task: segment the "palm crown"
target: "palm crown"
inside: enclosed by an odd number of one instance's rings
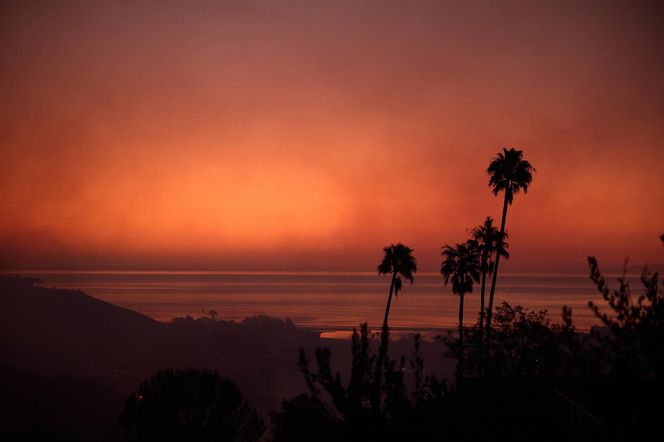
[[[444,258],[440,270],[446,285],[451,279],[453,293],[458,294],[468,293],[472,292],[473,282],[478,282],[480,275],[480,268],[479,257],[480,251],[476,240],[470,240],[465,243],[458,244],[454,247],[447,245],[443,248],[442,254]]]
[[[398,293],[402,285],[401,277],[410,280],[411,284],[413,283],[413,274],[417,271],[416,260],[412,254],[413,250],[401,243],[393,244],[384,248],[384,258],[377,268],[379,274],[395,274],[395,295]]]
[[[509,253],[506,249],[510,246],[504,240],[509,236],[505,232],[501,242],[500,239],[500,231],[494,226],[492,217],[487,217],[483,224],[473,229],[471,233],[481,253],[488,257],[496,253],[505,258],[509,258]],[[492,263],[482,261],[482,271],[491,271]]]
[[[522,189],[526,194],[528,187],[532,180],[532,173],[534,169],[529,162],[523,159],[523,151],[512,148],[509,149],[503,148],[503,152],[498,154],[491,162],[486,172],[490,175],[489,184],[496,195],[502,191],[506,191],[506,199],[510,205],[513,199],[513,195]]]

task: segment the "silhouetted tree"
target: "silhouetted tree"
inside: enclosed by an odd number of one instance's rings
[[[504,199],[501,222],[499,242],[505,238],[505,228],[508,205],[511,205],[515,194],[522,190],[526,193],[532,180],[532,174],[535,170],[528,161],[523,160],[523,151],[512,148],[508,149],[504,148],[502,152],[497,154],[488,167],[487,172],[490,176],[489,180],[489,184],[495,196],[504,191]],[[487,346],[490,346],[491,334],[491,322],[494,297],[499,266],[501,255],[497,253],[494,266],[487,317]]]
[[[216,321],[217,317],[218,317],[218,313],[214,310],[210,310],[208,313],[208,315],[212,321]]]
[[[465,294],[473,291],[473,282],[478,282],[480,277],[480,268],[479,255],[480,253],[477,242],[469,239],[466,243],[458,244],[454,247],[447,245],[443,248],[442,255],[444,259],[441,265],[440,271],[443,276],[446,286],[451,278],[452,284],[452,292],[459,295],[459,340],[458,371],[457,373],[459,380],[463,380],[463,321],[464,299]]]
[[[509,258],[509,253],[507,252],[508,244],[504,240],[507,236],[506,232],[502,241],[500,241],[500,233],[494,225],[492,217],[487,217],[483,224],[473,229],[472,234],[473,238],[477,243],[481,253],[480,267],[481,271],[480,311],[479,324],[479,365],[478,374],[482,376],[482,361],[484,357],[483,347],[484,339],[485,296],[486,280],[487,274],[492,274],[494,265],[493,259],[495,254],[499,254],[505,258]]]
[[[387,327],[390,307],[393,293],[396,297],[402,286],[402,282],[401,277],[410,280],[411,284],[413,283],[413,274],[417,271],[416,260],[412,255],[413,250],[399,242],[397,245],[393,244],[384,248],[384,256],[382,261],[377,268],[379,275],[389,274],[392,276],[384,320],[383,327]]]
[[[618,278],[619,289],[611,291],[600,271],[596,258],[588,257],[591,278],[613,313],[604,313],[594,302],[589,301],[588,305],[599,319],[608,327],[611,333],[608,343],[613,349],[615,361],[615,374],[624,377],[648,378],[654,377],[661,379],[664,372],[664,293],[658,289],[658,273],[651,273],[647,267],[643,269],[640,280],[644,287],[644,293],[633,298],[626,276],[626,263],[622,277]]]
[[[263,422],[251,405],[245,401],[235,383],[222,377],[215,371],[195,370],[191,369],[184,371],[169,369],[157,371],[148,381],[141,384],[138,393],[131,394],[127,400],[120,421],[127,441],[256,441],[260,439],[264,431]]]

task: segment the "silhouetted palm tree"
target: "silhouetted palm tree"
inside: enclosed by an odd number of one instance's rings
[[[443,248],[442,255],[444,259],[441,265],[440,271],[443,276],[445,284],[452,280],[452,289],[453,293],[458,294],[460,299],[459,308],[459,359],[457,375],[460,381],[463,377],[463,322],[464,294],[472,292],[473,286],[473,282],[478,282],[480,277],[480,265],[479,258],[480,252],[477,242],[469,239],[466,243],[458,244],[454,247],[447,245]]]
[[[512,148],[508,149],[504,148],[491,162],[486,172],[490,175],[489,184],[495,196],[504,191],[504,200],[501,223],[499,243],[505,238],[505,228],[507,211],[508,205],[512,204],[514,195],[522,190],[526,193],[532,180],[532,174],[535,170],[528,161],[523,160],[523,151]],[[493,272],[492,283],[490,293],[490,303],[494,296],[499,265],[501,255],[497,253]],[[487,315],[487,348],[490,344],[491,328],[491,320],[492,310],[489,309]]]
[[[474,240],[476,241],[481,254],[480,268],[481,272],[480,312],[479,331],[479,354],[481,358],[483,354],[483,336],[484,334],[485,300],[486,276],[493,273],[494,261],[493,263],[494,254],[500,254],[502,257],[509,258],[509,253],[507,252],[508,244],[504,241],[499,241],[500,233],[494,225],[492,217],[487,217],[483,224],[473,229],[472,234]],[[489,301],[489,310],[493,310],[493,296]],[[480,375],[482,371],[482,361],[479,361]],[[505,233],[505,238],[507,237],[507,233]]]
[[[417,271],[416,260],[412,255],[413,250],[399,242],[397,245],[393,244],[384,248],[384,258],[377,268],[379,275],[391,274],[392,278],[389,293],[383,325],[383,329],[387,327],[390,307],[393,293],[397,296],[402,286],[401,277],[410,280],[411,284],[413,283],[413,274]]]

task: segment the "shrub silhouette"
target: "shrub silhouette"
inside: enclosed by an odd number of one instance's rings
[[[222,377],[215,371],[189,369],[184,371],[168,369],[155,372],[149,380],[141,384],[138,393],[131,394],[126,402],[124,411],[119,419],[127,441],[258,441],[264,432],[263,422],[251,405],[245,401],[235,383]]]
[[[591,278],[612,312],[607,313],[591,300],[588,304],[595,314],[610,330],[610,334],[603,340],[612,349],[613,363],[613,374],[620,377],[637,378],[662,378],[664,367],[664,294],[658,288],[658,273],[652,273],[647,267],[643,268],[640,280],[645,291],[637,297],[633,297],[624,272],[622,277],[618,278],[619,286],[618,290],[611,290],[600,271],[597,260],[593,257],[588,257]]]
[[[575,358],[578,354],[581,343],[572,323],[571,309],[563,307],[563,324],[552,324],[547,310],[529,311],[519,305],[513,306],[505,301],[495,309],[493,343],[490,352],[491,375],[495,378],[544,378],[572,374],[574,370]],[[478,362],[482,351],[480,326],[476,323],[474,327],[470,328],[466,331],[467,339],[466,363],[471,372],[479,373]],[[449,334],[444,340],[449,349],[449,355],[458,355],[459,339]]]
[[[308,388],[308,393],[283,402],[281,409],[272,416],[274,441],[402,440],[435,440],[444,433],[442,417],[449,404],[449,394],[446,383],[440,381],[434,376],[424,374],[424,364],[419,342],[419,336],[415,338],[415,349],[410,365],[413,375],[414,388],[411,394],[407,392],[405,376],[406,362],[403,357],[399,361],[372,353],[367,325],[363,324],[359,333],[355,329],[352,339],[352,365],[348,383],[344,384],[339,373],[334,373],[331,367],[331,352],[325,348],[318,348],[315,353],[316,369],[312,370],[304,350],[300,351],[298,364]],[[386,344],[384,327],[380,345]]]

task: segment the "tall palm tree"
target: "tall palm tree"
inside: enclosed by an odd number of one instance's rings
[[[477,242],[469,239],[466,243],[458,244],[454,247],[447,245],[443,249],[442,255],[444,259],[441,265],[440,271],[443,276],[446,286],[451,279],[453,293],[458,294],[460,299],[459,308],[459,351],[458,370],[457,372],[459,380],[463,379],[463,323],[464,295],[473,291],[473,282],[478,282],[480,277],[480,264],[479,259],[480,251]]]
[[[413,250],[399,242],[398,244],[393,244],[384,248],[384,256],[382,261],[377,268],[379,275],[391,274],[392,276],[388,299],[383,324],[383,328],[387,328],[389,312],[393,293],[397,296],[402,287],[402,282],[401,277],[410,280],[412,285],[414,279],[413,274],[417,271],[416,260],[412,255]]]
[[[508,244],[504,241],[499,241],[500,233],[493,223],[493,219],[488,216],[482,225],[477,227],[472,230],[472,237],[477,243],[481,256],[480,262],[481,278],[480,305],[479,338],[479,353],[480,357],[479,364],[480,377],[482,373],[483,337],[485,332],[484,328],[485,306],[486,275],[493,273],[494,261],[494,254],[500,254],[502,257],[509,258],[509,253],[507,252]],[[493,309],[493,298],[491,297],[489,301],[489,310]],[[507,237],[507,232],[504,236]]]
[[[523,151],[512,148],[509,149],[503,148],[503,152],[499,152],[496,157],[492,160],[487,170],[489,177],[489,184],[495,196],[504,191],[504,200],[499,237],[499,246],[505,238],[505,228],[508,205],[511,205],[515,194],[522,190],[527,193],[528,188],[532,181],[532,174],[535,170],[529,162],[523,159]],[[490,307],[487,314],[487,348],[490,344],[492,309],[492,301],[494,297],[501,254],[497,254],[495,259],[490,294]]]

